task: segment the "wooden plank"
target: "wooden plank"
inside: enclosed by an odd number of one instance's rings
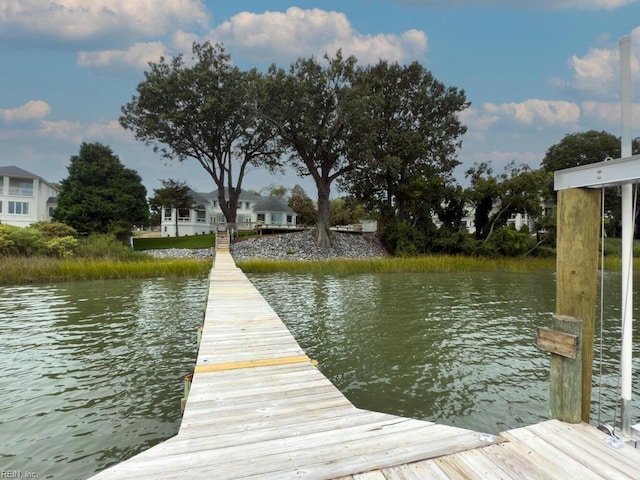
[[[420,479],[429,480],[448,480],[449,478],[442,470],[437,464],[437,460],[427,460],[425,461],[410,463],[406,466],[418,475]]]
[[[589,426],[596,436],[588,435],[583,431],[576,430],[571,425],[558,422],[546,422],[526,428],[533,432],[564,453],[570,456],[603,478],[616,479],[623,479],[640,478],[640,452],[627,445],[620,449],[610,447],[604,443],[605,434]]]
[[[537,347],[542,350],[569,358],[574,359],[577,357],[578,349],[579,336],[556,330],[546,327],[537,327]]]
[[[515,454],[528,458],[532,462],[536,464],[538,468],[546,472],[554,478],[561,479],[602,480],[602,478],[580,463],[576,461],[570,456],[559,450],[555,447],[526,428],[519,428],[502,433],[510,442],[504,444],[506,449],[512,449]]]
[[[503,471],[508,472],[511,478],[529,478],[539,480],[557,480],[557,477],[550,474],[529,459],[527,455],[520,455],[516,449],[510,448],[508,443],[502,443],[502,444],[491,446],[481,449],[482,455],[489,459],[494,463],[502,468]]]
[[[251,360],[201,365],[197,365],[194,371],[197,373],[218,371],[261,367],[295,363],[308,363],[313,364],[313,361],[307,355],[299,355],[301,356],[278,357]]]

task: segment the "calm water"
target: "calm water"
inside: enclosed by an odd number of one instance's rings
[[[0,288],[0,342],[3,352],[0,362],[0,473],[18,471],[25,475],[69,480],[87,478],[96,471],[147,448],[177,433],[184,376],[192,371],[196,354],[196,331],[202,320],[207,288],[206,279],[174,280],[155,279],[128,281],[121,280]]]
[[[346,395],[356,406],[493,433],[547,419],[549,356],[535,347],[536,326],[549,326],[555,303],[555,276],[551,273],[499,273],[388,274],[341,277],[320,277],[309,275],[252,275],[251,279],[287,324],[308,354],[319,361],[319,367]],[[605,330],[606,345],[603,351],[602,403],[601,420],[610,422],[614,415],[620,331],[619,324],[619,275],[611,274],[606,277]],[[634,387],[635,407],[632,418],[640,422],[640,383],[636,374]],[[634,372],[640,371],[636,334]],[[598,398],[599,375],[595,380],[594,399]],[[593,406],[593,418],[598,419],[598,405]]]
[[[343,278],[285,274],[250,277],[324,372],[359,407],[441,422],[482,431],[495,432],[547,419],[548,357],[534,347],[536,325],[547,325],[554,307],[555,286],[553,274],[490,274],[360,275]],[[206,279],[113,281],[0,288],[0,339],[4,353],[0,360],[0,472],[33,473],[39,478],[84,479],[177,433],[183,376],[194,369],[196,328],[201,324],[208,286]],[[607,277],[607,310],[603,421],[613,418],[619,332],[619,276]],[[636,372],[634,420],[640,420],[638,376]],[[635,372],[640,371],[636,342]]]

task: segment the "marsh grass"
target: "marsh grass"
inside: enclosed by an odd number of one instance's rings
[[[260,273],[279,272],[345,275],[359,273],[420,273],[424,272],[481,271],[497,270],[512,271],[532,271],[551,270],[555,269],[555,258],[505,258],[495,259],[476,257],[454,256],[431,256],[392,258],[358,259],[336,259],[304,262],[298,261],[282,261],[256,260],[238,261],[237,265],[246,273]]]
[[[125,261],[105,259],[59,259],[47,257],[1,257],[0,284],[47,283],[74,280],[78,281],[89,280],[140,278],[205,276],[211,270],[211,260],[191,259],[162,259],[146,258],[133,261]]]

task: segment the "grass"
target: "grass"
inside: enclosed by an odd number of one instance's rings
[[[622,240],[619,238],[604,238],[604,250],[606,256],[621,256],[622,252]],[[640,240],[633,240],[633,257],[640,257]]]
[[[490,258],[440,255],[405,258],[348,259],[337,259],[318,261],[290,261],[254,260],[238,261],[236,265],[246,273],[271,273],[275,272],[343,275],[366,273],[426,273],[449,272],[474,272],[498,270],[512,272],[551,271],[556,270],[556,258]],[[621,271],[621,259],[617,257],[605,257],[604,269],[608,271]],[[640,259],[634,259],[634,269],[640,269]]]
[[[47,257],[3,257],[0,273],[0,284],[5,285],[12,284],[47,283],[74,280],[93,280],[166,277],[185,277],[204,276],[211,270],[211,260],[189,259],[160,259],[148,258],[132,261],[125,261],[105,259],[59,259]]]
[[[475,257],[440,255],[430,256],[393,258],[355,259],[335,259],[309,262],[291,261],[251,260],[237,262],[237,266],[247,273],[262,273],[279,272],[345,275],[359,273],[417,273],[461,271],[466,272],[497,270],[512,271],[532,271],[555,270],[555,258],[505,258],[495,259]]]
[[[215,245],[215,234],[207,234],[203,235],[176,237],[134,238],[134,250],[139,251],[143,250],[156,249],[181,248],[190,249],[199,249],[210,248]]]

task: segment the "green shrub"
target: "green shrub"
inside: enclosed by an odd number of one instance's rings
[[[72,236],[65,236],[63,237],[55,237],[46,242],[46,250],[49,255],[59,258],[67,258],[72,257],[79,244],[78,240]]]
[[[77,238],[78,234],[75,229],[63,223],[59,222],[38,222],[30,227],[36,229],[43,233],[43,235],[49,238],[64,237],[70,237]]]
[[[528,229],[517,230],[512,226],[502,227],[494,231],[488,242],[492,251],[496,254],[513,257],[523,255],[529,251],[534,245],[534,238],[529,233]]]
[[[131,248],[120,241],[113,234],[92,234],[79,240],[79,242],[75,252],[77,257],[89,259],[109,259],[130,260],[144,258],[144,254],[134,252]]]
[[[0,255],[8,255],[15,254],[15,246],[13,241],[10,235],[11,229],[15,227],[7,225],[2,224],[0,227]]]
[[[13,227],[8,230],[8,237],[12,243],[11,252],[10,254],[24,256],[29,256],[43,254],[46,249],[46,241],[44,235],[36,229],[32,228]]]

